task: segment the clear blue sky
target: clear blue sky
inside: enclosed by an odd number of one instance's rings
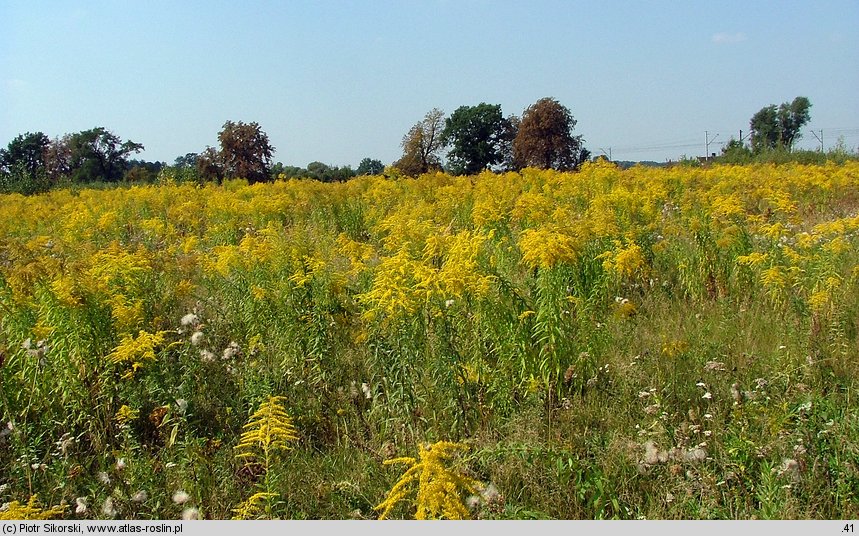
[[[217,134],[226,120],[259,123],[276,149],[275,161],[303,166],[312,161],[355,167],[364,156],[388,163],[400,157],[403,134],[435,106],[449,114],[461,105],[500,104],[505,115],[518,114],[539,98],[552,96],[570,109],[587,146],[595,155],[610,148],[614,159],[662,161],[704,154],[705,131],[716,140],[710,151],[748,127],[750,117],[762,107],[806,95],[812,103],[810,124],[804,129],[800,147],[820,146],[810,131],[822,129],[827,148],[842,134],[853,149],[859,142],[859,1],[628,1],[304,1],[0,1],[0,146],[24,131],[41,131],[52,137],[100,126],[146,146],[141,158],[171,162],[179,155],[217,145]]]

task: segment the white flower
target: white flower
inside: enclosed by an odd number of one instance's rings
[[[198,508],[185,508],[183,511],[181,516],[183,520],[199,520],[200,518]]]
[[[705,392],[703,396],[702,394],[702,398],[705,399],[709,400],[713,398],[712,394],[708,391],[709,392]]]
[[[75,500],[76,504],[75,513],[80,514],[84,514],[87,510],[87,497],[77,497]]]
[[[216,360],[216,356],[211,351],[207,350],[201,350],[200,353],[201,361],[205,363],[212,363]]]
[[[172,499],[174,503],[179,505],[183,504],[189,500],[190,496],[186,492],[182,490],[178,490],[173,494]]]
[[[196,314],[192,313],[188,313],[181,318],[180,322],[182,326],[195,326],[199,324],[199,318]]]
[[[222,356],[222,360],[229,360],[233,358],[240,353],[240,349],[239,344],[233,341],[229,344],[227,348],[224,349]]]
[[[117,513],[113,503],[113,499],[109,496],[104,502],[102,508],[102,512],[105,516],[110,517],[114,517]]]
[[[125,462],[124,458],[119,458],[116,462],[116,470],[119,471],[123,471],[127,466],[126,462]]]
[[[198,346],[203,342],[204,336],[203,332],[199,331],[196,331],[191,335],[190,340],[191,344],[195,346]]]
[[[102,471],[97,474],[97,476],[98,480],[103,484],[106,486],[109,485],[111,481],[109,476],[106,471]]]
[[[372,397],[372,392],[369,385],[366,383],[362,383],[361,385],[361,389],[366,399],[371,399]]]
[[[131,499],[133,502],[140,503],[144,502],[147,500],[148,496],[147,492],[144,490],[140,490],[133,495]]]
[[[502,497],[498,489],[491,483],[484,488],[480,493],[482,499],[485,503],[489,503],[498,502],[502,499]]]
[[[9,484],[5,483],[4,484],[0,484],[0,493],[4,493],[8,490],[9,486]]]

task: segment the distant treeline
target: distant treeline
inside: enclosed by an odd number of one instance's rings
[[[218,135],[218,145],[177,157],[172,164],[130,158],[145,148],[141,143],[122,139],[102,126],[52,139],[42,132],[20,134],[0,151],[0,192],[36,193],[59,187],[125,183],[183,182],[219,182],[226,178],[242,178],[251,183],[293,178],[341,183],[359,175],[417,176],[439,170],[456,175],[470,175],[486,170],[499,172],[514,171],[527,167],[573,171],[592,157],[581,135],[573,135],[576,121],[569,109],[550,97],[538,100],[520,115],[503,116],[500,105],[481,103],[475,106],[460,106],[449,117],[437,108],[431,110],[405,134],[401,143],[402,157],[388,165],[377,159],[366,157],[354,169],[350,166],[335,166],[316,161],[301,167],[272,162],[274,148],[259,124],[227,121]],[[730,139],[719,156],[687,159],[667,163],[615,161],[622,168],[634,166],[701,165],[716,163],[740,164],[767,162],[786,162],[819,163],[856,157],[856,153],[841,142],[831,151],[795,151],[792,146],[800,136],[800,128],[810,120],[810,100],[798,96],[793,102],[766,106],[751,118],[749,140]]]

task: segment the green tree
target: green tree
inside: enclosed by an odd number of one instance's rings
[[[355,173],[359,176],[364,175],[381,175],[384,170],[384,164],[380,160],[368,158],[365,158],[361,160]]]
[[[569,109],[562,105],[555,99],[547,97],[539,100],[524,111],[513,146],[514,157],[518,165],[524,167],[530,166],[546,169],[569,170],[574,169],[591,154],[582,148],[582,137],[572,135],[576,122]]]
[[[162,162],[150,162],[143,160],[135,160],[128,160],[126,171],[123,180],[134,183],[151,183],[155,182],[161,170],[165,168],[166,164]]]
[[[28,133],[20,134],[9,143],[6,149],[0,149],[0,168],[8,172],[15,168],[20,168],[29,173],[34,174],[45,168],[45,152],[50,143],[50,139],[42,132]]]
[[[218,136],[220,147],[219,160],[224,176],[247,179],[249,183],[261,182],[270,180],[270,173],[271,161],[274,150],[270,143],[267,135],[256,122],[248,123],[227,121]]]
[[[187,153],[183,156],[180,156],[175,159],[173,166],[179,168],[195,168],[199,157],[199,153],[195,153]]]
[[[501,139],[499,150],[502,158],[499,169],[502,171],[518,171],[521,166],[516,162],[513,145],[518,133],[521,122],[520,118],[514,114],[505,119],[504,126],[504,133]]]
[[[484,103],[474,106],[460,106],[445,121],[445,128],[442,134],[443,144],[452,147],[447,154],[450,170],[456,174],[474,174],[502,162],[504,158],[502,152],[505,135],[508,130],[500,105],[492,105]]]
[[[810,111],[811,103],[807,97],[798,96],[790,103],[785,102],[777,107],[773,104],[765,107],[758,111],[750,120],[751,138],[751,145],[754,152],[770,149],[783,148],[790,151],[795,141],[801,137],[800,130],[810,119]]]
[[[77,183],[98,182],[117,182],[122,179],[128,166],[128,156],[144,149],[143,145],[129,140],[124,142],[116,135],[102,127],[98,127],[70,135],[63,138],[62,143],[66,146],[66,150],[57,149],[68,154],[68,166],[72,181]]]
[[[426,114],[423,120],[413,126],[404,137],[401,145],[404,151],[402,157],[393,165],[406,175],[415,176],[434,170],[441,170],[441,164],[439,153],[444,146],[442,135],[444,127],[444,112],[435,108]]]

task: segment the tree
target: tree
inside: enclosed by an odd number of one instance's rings
[[[45,168],[45,151],[50,144],[50,140],[44,133],[40,132],[32,133],[28,132],[25,134],[20,134],[9,143],[6,149],[0,149],[0,167],[8,172],[15,168],[21,169],[31,174],[34,174]]]
[[[200,154],[191,152],[192,153],[186,153],[184,156],[180,156],[175,159],[173,166],[179,168],[195,168]]]
[[[47,174],[51,181],[55,183],[59,181],[64,177],[69,177],[71,173],[71,154],[69,144],[70,135],[66,135],[62,138],[58,137],[50,141],[44,152],[44,162]]]
[[[128,161],[126,171],[123,178],[126,182],[141,183],[154,183],[162,169],[166,168],[166,163],[157,161],[153,162],[142,160],[133,159]]]
[[[736,164],[747,163],[751,160],[752,152],[742,141],[732,137],[729,140],[722,149],[722,153],[719,159],[720,162],[725,163],[732,163]]]
[[[539,100],[524,111],[516,137],[513,143],[514,158],[521,167],[531,166],[545,169],[570,170],[576,168],[590,153],[582,149],[582,137],[572,135],[576,122],[569,109],[561,105],[557,100],[548,97]]]
[[[224,177],[224,171],[221,159],[221,154],[213,147],[207,146],[205,150],[196,158],[196,166],[199,177],[204,181],[213,181],[220,182]]]
[[[359,176],[362,175],[381,175],[384,170],[384,164],[379,160],[369,158],[365,158],[361,160],[355,173]]]
[[[445,121],[445,128],[442,134],[443,143],[452,147],[447,155],[451,171],[456,174],[475,174],[491,166],[501,163],[504,159],[502,152],[505,135],[509,128],[502,114],[501,106],[482,103],[476,106],[462,106],[455,110]]]
[[[61,143],[65,144],[69,160],[68,165],[72,181],[77,183],[96,182],[117,182],[122,179],[127,168],[127,159],[129,154],[136,153],[144,149],[144,145],[131,141],[122,142],[119,137],[102,127],[98,127],[67,136],[63,138]],[[63,148],[58,148],[58,152],[63,152]]]
[[[220,147],[219,159],[225,176],[243,178],[252,183],[269,180],[271,161],[274,148],[270,145],[268,137],[256,122],[249,123],[227,121],[218,136]]]
[[[520,168],[515,158],[513,145],[518,133],[521,122],[520,118],[514,114],[505,119],[504,128],[505,129],[499,148],[501,154],[502,160],[500,164],[500,170],[505,171],[518,171]]]
[[[782,147],[790,151],[794,143],[800,136],[800,130],[810,119],[810,111],[811,103],[807,97],[798,96],[790,103],[785,102],[777,107],[773,104],[765,107],[758,111],[750,120],[751,138],[751,144],[754,152]]]
[[[413,126],[404,137],[401,144],[404,150],[403,156],[393,165],[408,176],[416,176],[434,170],[441,170],[441,162],[438,154],[443,147],[442,134],[444,127],[444,112],[435,108],[426,114],[423,120]]]

